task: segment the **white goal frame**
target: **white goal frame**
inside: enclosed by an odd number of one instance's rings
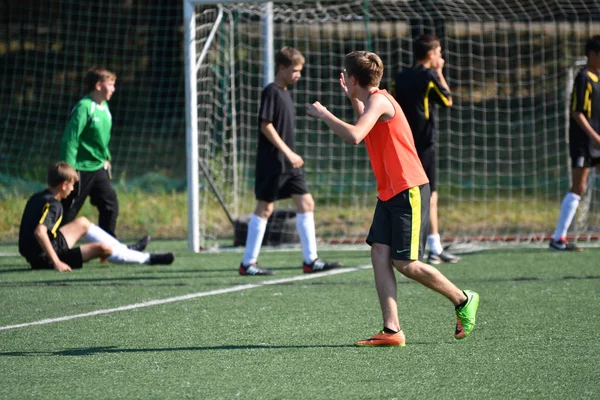
[[[206,41],[201,53],[197,56],[196,37],[195,5],[202,5],[230,3],[240,2],[233,0],[222,0],[217,2],[210,0],[183,0],[184,32],[185,96],[186,140],[186,162],[188,218],[188,249],[193,252],[199,252],[201,243],[199,213],[199,182],[200,168],[198,148],[198,135],[197,88],[196,83],[198,67],[204,62],[208,49],[211,44],[222,17],[222,11],[220,7],[217,20]],[[274,76],[273,22],[273,3],[265,0],[248,1],[254,3],[264,3],[262,16],[263,70],[264,78],[263,87],[271,82]],[[214,187],[216,196],[220,196]],[[232,216],[228,215],[232,222]],[[207,176],[209,182],[211,177]]]

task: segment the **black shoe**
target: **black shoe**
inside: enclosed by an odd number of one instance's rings
[[[273,270],[262,268],[257,264],[259,263],[254,263],[247,266],[245,266],[241,262],[239,269],[239,274],[244,276],[265,275],[274,275],[275,273]]]
[[[169,252],[170,253],[151,253],[150,256],[148,263],[150,265],[169,265],[173,263],[174,259],[174,254]]]
[[[150,240],[150,236],[146,235],[147,236],[142,237],[138,242],[132,245],[128,246],[129,249],[142,252],[147,246]]]
[[[557,241],[553,239],[552,238],[549,244],[549,249],[552,250],[561,251],[582,252],[583,248],[579,247],[565,239],[561,238],[561,239]]]
[[[331,262],[322,260],[317,257],[311,264],[303,263],[303,273],[311,273],[324,271],[337,268],[342,266],[342,264],[338,262]]]
[[[430,251],[427,260],[427,262],[430,264],[436,265],[444,263],[449,263],[454,264],[459,262],[461,258],[445,250],[443,252],[438,255],[436,255],[431,252]]]

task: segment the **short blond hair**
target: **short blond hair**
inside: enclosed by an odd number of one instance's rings
[[[47,174],[47,185],[50,187],[55,187],[65,182],[77,182],[79,179],[77,172],[68,164],[65,162],[61,161],[49,167]]]
[[[84,78],[84,83],[87,91],[90,92],[94,90],[98,82],[103,82],[107,80],[116,80],[117,75],[114,72],[102,67],[91,67],[87,72]]]
[[[285,68],[289,67],[292,65],[302,65],[305,63],[305,59],[301,52],[293,47],[285,46],[279,50],[275,56],[275,62],[277,70],[281,65]]]
[[[358,82],[361,87],[378,87],[383,75],[384,66],[379,56],[373,52],[363,51],[355,51],[346,55],[344,62],[347,73],[349,77],[354,77]]]

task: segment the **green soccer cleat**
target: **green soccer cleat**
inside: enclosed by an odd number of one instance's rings
[[[454,335],[456,339],[462,339],[469,335],[473,329],[475,324],[477,311],[479,304],[479,295],[475,292],[468,290],[463,291],[467,297],[467,304],[460,309],[456,311],[457,321]]]

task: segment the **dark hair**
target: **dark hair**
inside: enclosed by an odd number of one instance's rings
[[[379,56],[373,52],[363,51],[355,51],[346,55],[344,62],[347,73],[349,77],[354,77],[360,86],[366,88],[379,86],[379,84],[383,75],[384,66]]]
[[[588,40],[585,47],[585,53],[587,57],[591,51],[595,52],[596,54],[600,54],[600,35],[595,35]]]
[[[413,48],[414,60],[415,62],[424,60],[427,56],[428,52],[435,49],[440,46],[440,42],[438,37],[432,34],[423,34],[414,41]]]
[[[113,72],[107,69],[99,67],[91,67],[87,72],[84,78],[84,83],[87,91],[90,92],[95,90],[96,83],[111,79],[116,79],[116,74]]]
[[[279,50],[275,56],[275,62],[277,70],[281,66],[286,68],[292,65],[303,64],[305,63],[305,59],[298,49],[291,47],[285,46]]]
[[[49,187],[56,187],[64,182],[73,181],[77,182],[79,180],[77,172],[69,165],[65,162],[62,161],[55,164],[48,168],[47,177],[47,183]]]

